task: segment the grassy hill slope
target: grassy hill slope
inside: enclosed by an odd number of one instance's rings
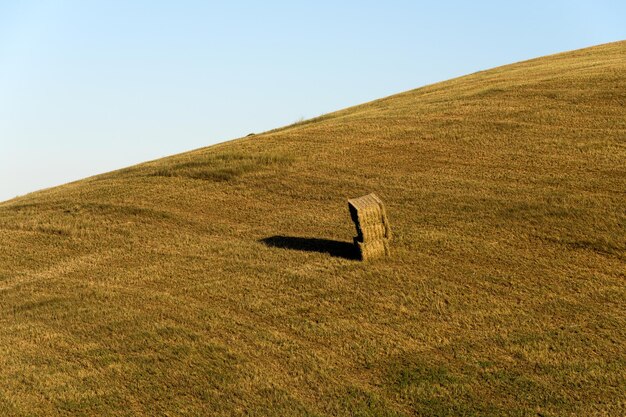
[[[154,161],[0,203],[0,415],[447,415],[534,416],[624,415],[626,411],[626,103],[626,42],[619,42],[501,67],[414,90],[277,130]],[[351,259],[352,226],[345,199],[376,191],[386,203],[395,239],[392,259],[366,263]]]

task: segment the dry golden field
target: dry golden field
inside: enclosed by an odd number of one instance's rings
[[[116,171],[0,203],[0,416],[64,415],[429,416],[626,416],[626,42],[619,42],[501,67],[421,88],[272,131]],[[385,201],[394,235],[392,258],[366,263],[354,260],[351,242],[355,233],[346,200],[374,191]]]

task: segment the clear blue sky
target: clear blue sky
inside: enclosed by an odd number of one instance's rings
[[[262,131],[452,77],[547,54],[626,39],[626,1],[429,1],[260,1],[256,2],[68,0],[7,0],[0,3],[0,200],[128,165]]]

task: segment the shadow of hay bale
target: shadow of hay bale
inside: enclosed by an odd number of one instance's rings
[[[359,256],[358,252],[353,244],[349,242],[318,238],[295,237],[293,236],[276,235],[259,240],[267,246],[272,247],[310,252],[326,253],[334,257],[339,257],[352,260],[358,260]]]

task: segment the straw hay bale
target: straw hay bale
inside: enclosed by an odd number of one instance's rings
[[[381,240],[383,239],[369,242],[362,242],[355,240],[355,243],[358,249],[362,261],[366,261],[384,256],[390,256],[389,242],[387,239]]]
[[[362,260],[367,260],[390,255],[389,244],[391,237],[391,232],[385,207],[382,201],[379,197],[372,193],[368,195],[348,200],[350,215],[355,224],[357,235],[354,239],[355,244]]]

